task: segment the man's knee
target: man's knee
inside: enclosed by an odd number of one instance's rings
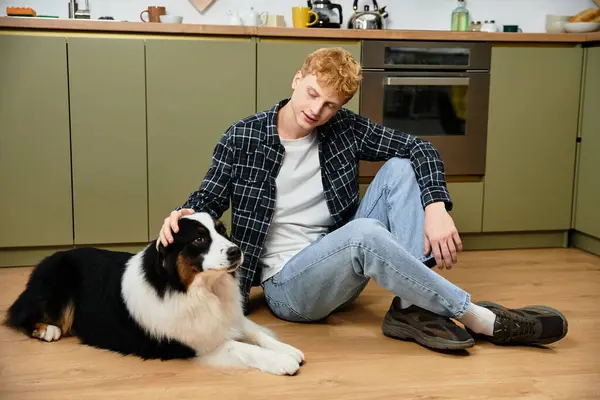
[[[391,234],[382,222],[373,218],[358,218],[349,222],[346,227],[349,231],[349,235],[351,238],[351,242],[355,244],[363,244],[368,241],[375,241],[384,234]]]
[[[410,177],[414,179],[415,177],[414,169],[410,160],[405,158],[393,157],[386,161],[383,165],[378,172],[384,174],[396,177]]]

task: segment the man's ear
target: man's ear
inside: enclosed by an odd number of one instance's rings
[[[302,77],[302,73],[301,71],[297,71],[293,78],[291,87],[293,88],[291,89],[296,89],[298,83]]]

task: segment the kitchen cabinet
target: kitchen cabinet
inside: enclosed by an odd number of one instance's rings
[[[483,182],[450,182],[447,185],[453,204],[453,208],[450,214],[452,217],[459,234],[468,233],[481,233],[482,227],[484,185]]]
[[[73,200],[74,234],[76,244],[95,244],[144,242],[148,240],[148,197],[147,182],[145,85],[144,66],[144,39],[68,37],[68,64],[70,92],[72,157],[73,169]]]
[[[0,63],[0,188],[0,247],[21,247],[69,245],[73,243],[71,189],[71,176],[66,41],[63,37],[22,36],[5,34],[0,36],[0,52],[2,59]]]
[[[483,208],[483,232],[569,230],[571,222],[571,213],[582,60],[582,48],[578,46],[568,47],[548,47],[494,46],[492,55],[485,186]]]
[[[270,108],[282,99],[290,97],[292,93],[291,85],[295,73],[300,70],[306,57],[315,50],[324,47],[342,47],[348,50],[359,62],[361,58],[361,45],[359,40],[345,40],[337,41],[333,40],[305,39],[262,38],[258,40],[257,58],[258,67],[256,80],[257,90],[257,110],[262,111]],[[359,109],[359,93],[358,91],[345,107],[358,113]]]
[[[250,38],[195,38],[190,40],[147,38],[146,43],[147,115],[148,131],[149,235],[151,239],[156,238],[164,220],[172,210],[186,201],[190,193],[197,189],[211,164],[214,147],[228,127],[240,119],[255,113],[256,89],[255,85],[256,67],[256,42]],[[223,217],[225,225],[230,228],[230,209]]]
[[[584,88],[581,119],[581,138],[578,169],[574,226],[576,230],[600,239],[600,212],[596,202],[600,197],[600,115],[598,111],[600,107],[600,46],[586,49],[587,54],[584,81]]]

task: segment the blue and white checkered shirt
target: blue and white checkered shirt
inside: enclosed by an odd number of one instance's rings
[[[275,208],[276,192],[276,179],[285,151],[277,133],[277,113],[289,100],[285,99],[270,109],[245,118],[232,125],[221,138],[214,150],[212,164],[200,186],[180,208],[193,208],[196,212],[205,211],[219,219],[231,203],[232,213],[231,240],[243,250],[245,260],[239,271],[240,283],[246,313],[251,287],[260,285],[259,260]],[[447,210],[452,210],[452,203],[446,186],[444,168],[438,151],[428,142],[411,135],[379,125],[349,110],[342,108],[325,124],[317,128],[319,144],[319,157],[326,202],[334,222],[333,230],[345,224],[355,212],[359,201],[359,188],[358,184],[359,160],[384,161],[392,157],[410,158],[420,187],[423,207],[434,202],[444,201]]]

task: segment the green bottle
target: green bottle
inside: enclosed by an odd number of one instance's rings
[[[455,31],[466,32],[468,31],[469,23],[469,12],[465,4],[465,0],[459,0],[457,7],[453,10],[452,14],[451,25],[451,31]]]

